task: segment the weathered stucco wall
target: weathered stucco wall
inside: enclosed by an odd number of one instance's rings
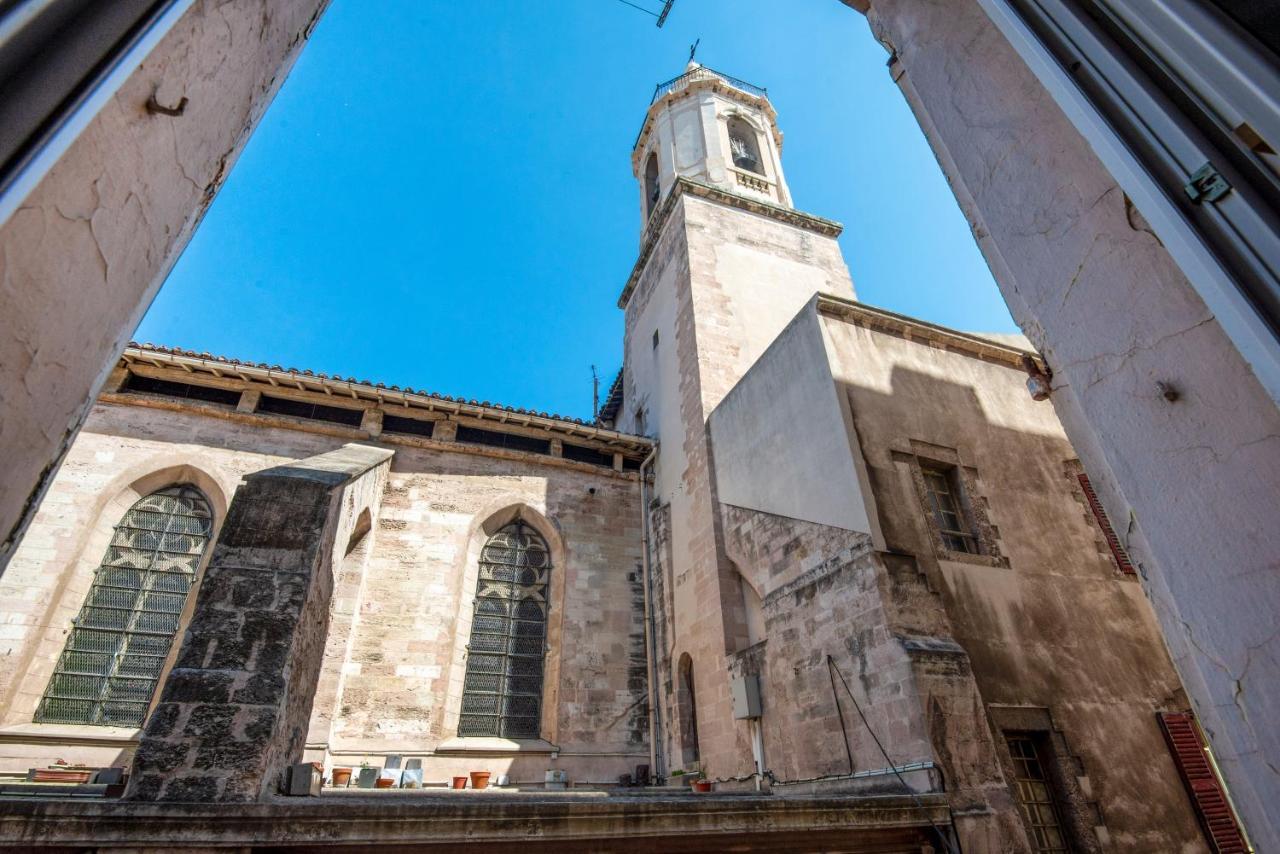
[[[252,131],[286,76],[329,0],[246,0],[234,3],[199,0],[178,21],[0,231],[0,457],[6,460],[6,477],[0,487],[0,572],[6,563],[110,369],[217,192]],[[153,93],[160,104],[171,107],[186,99],[185,112],[176,117],[148,113],[146,105]]]
[[[849,445],[816,311],[804,308],[712,413],[708,427],[715,456],[715,475],[720,502],[865,533],[872,531]]]
[[[612,781],[649,759],[640,577],[639,485],[635,475],[520,454],[520,459],[421,447],[395,443],[396,455],[365,540],[334,566],[331,623],[307,741],[308,757],[338,765],[378,764],[387,753],[424,757],[425,779],[438,782],[482,766],[525,783],[540,783],[547,767],[566,769],[573,780]],[[4,608],[5,655],[0,655],[0,771],[20,771],[61,758],[104,766],[126,761],[138,742],[136,730],[31,723],[32,717],[101,558],[111,529],[138,494],[188,479],[210,495],[219,525],[242,477],[262,469],[332,450],[352,440],[351,431],[303,422],[292,429],[284,416],[252,415],[184,402],[160,401],[164,407],[105,403],[95,407],[0,587]],[[454,739],[483,524],[517,509],[539,526],[553,547],[552,594],[542,748],[524,756],[510,744],[491,745],[478,756]]]
[[[895,57],[889,68],[920,122],[961,204],[1014,316],[1054,369],[1055,408],[1141,573],[1178,669],[1257,846],[1280,849],[1280,731],[1269,724],[1280,701],[1280,636],[1275,633],[1275,615],[1280,609],[1280,575],[1275,571],[1280,535],[1275,485],[1280,482],[1280,412],[1143,217],[1049,94],[973,0],[920,3],[901,0],[845,1],[868,14],[871,31]],[[1176,390],[1176,400],[1167,400],[1157,382]]]
[[[1157,722],[1156,712],[1185,708],[1186,700],[1162,642],[1154,615],[1134,578],[1120,573],[1085,506],[1072,462],[1077,458],[1051,406],[1030,400],[1019,368],[959,353],[823,315],[834,377],[847,399],[889,552],[912,555],[929,588],[941,597],[950,635],[965,651],[986,708],[1031,707],[1047,710],[1054,730],[1062,734],[1081,782],[1078,802],[1098,804],[1097,816],[1068,809],[1065,820],[1078,822],[1078,838],[1116,851],[1197,850],[1204,844]],[[946,550],[934,530],[918,477],[920,461],[958,465],[985,554],[965,555]],[[919,619],[924,599],[903,592],[890,624],[909,627]]]

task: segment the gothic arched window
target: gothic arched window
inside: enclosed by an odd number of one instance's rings
[[[135,502],[117,526],[33,720],[37,722],[141,727],[178,627],[178,622],[211,535],[213,517],[206,497],[192,485],[179,485],[157,491]]]
[[[659,168],[656,153],[650,153],[645,170],[645,195],[647,208],[645,212],[650,216],[656,208],[661,192],[659,178]]]
[[[728,131],[731,157],[736,167],[758,174],[765,175],[756,134],[754,128],[742,118],[735,116],[728,119]]]
[[[517,739],[539,737],[544,658],[548,606],[547,597],[551,560],[546,542],[533,528],[518,520],[497,531],[482,548],[459,726],[459,736],[494,736]]]

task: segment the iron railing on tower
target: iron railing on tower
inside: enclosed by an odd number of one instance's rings
[[[651,101],[651,105],[660,97],[670,92],[674,91],[695,80],[711,78],[717,78],[734,87],[755,96],[764,98],[768,97],[767,89],[703,66],[698,66],[666,82],[657,84]]]

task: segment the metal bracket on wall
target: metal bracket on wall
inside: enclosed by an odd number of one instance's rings
[[[1231,191],[1232,186],[1215,168],[1211,162],[1205,162],[1191,177],[1190,181],[1184,185],[1184,189],[1191,201],[1197,204],[1204,202],[1215,202]]]

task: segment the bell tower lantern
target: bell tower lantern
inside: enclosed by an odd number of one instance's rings
[[[793,207],[781,165],[782,135],[776,124],[776,114],[764,89],[710,69],[691,61],[681,75],[657,87],[632,155],[633,171],[641,189],[642,223],[647,223],[679,176],[782,207]]]

